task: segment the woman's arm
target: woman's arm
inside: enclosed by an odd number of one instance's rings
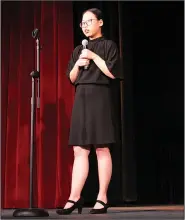
[[[92,60],[94,61],[94,62],[105,75],[113,79],[115,79],[115,78],[111,72],[109,70],[105,62],[101,57],[96,54]]]
[[[69,72],[69,77],[72,83],[74,83],[76,80],[78,76],[80,71],[78,66],[76,65],[74,65],[74,66],[70,73]]]
[[[78,59],[73,68],[69,74],[69,77],[72,83],[74,83],[76,80],[78,76],[80,71],[79,67],[89,65],[89,61],[90,60],[81,58],[79,59]]]
[[[112,79],[113,79],[117,78],[115,77],[116,73],[115,68],[117,64],[118,58],[119,57],[116,45],[115,44],[111,44],[108,51],[108,56],[107,60],[102,59],[100,56],[93,52],[87,49],[82,50],[82,52],[80,56],[80,58],[85,58],[91,60],[95,61],[94,62],[101,71],[107,76]]]

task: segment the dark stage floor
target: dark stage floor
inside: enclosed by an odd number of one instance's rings
[[[107,214],[97,215],[92,215],[88,214],[90,208],[84,208],[82,213],[81,215],[77,214],[77,211],[74,211],[71,215],[65,216],[61,216],[57,215],[54,209],[50,210],[48,210],[50,215],[48,218],[39,218],[39,219],[81,219],[87,220],[88,219],[92,220],[103,219],[109,219],[138,220],[151,220],[159,220],[170,220],[174,219],[175,220],[184,219],[184,207],[182,206],[148,206],[144,207],[119,207],[109,208]],[[12,218],[12,214],[14,210],[6,209],[5,209],[1,211],[1,219],[19,219],[17,218]],[[38,218],[33,218],[37,220]],[[23,218],[21,219],[25,219],[27,218]],[[28,219],[34,219],[30,218]]]

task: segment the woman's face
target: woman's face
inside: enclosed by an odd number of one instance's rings
[[[86,37],[95,37],[100,34],[101,34],[101,26],[103,25],[103,21],[102,20],[98,20],[96,16],[91,12],[87,11],[83,16],[81,24],[81,27],[83,32]]]

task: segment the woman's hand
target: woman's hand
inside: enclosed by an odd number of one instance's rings
[[[80,58],[85,58],[86,59],[93,60],[97,55],[93,52],[87,49],[83,49],[81,53]]]
[[[79,67],[86,66],[88,66],[90,62],[89,63],[89,59],[83,58],[79,58],[76,63],[75,65]]]

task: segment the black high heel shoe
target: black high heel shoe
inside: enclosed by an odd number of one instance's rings
[[[93,214],[102,214],[107,213],[107,210],[109,207],[108,203],[106,204],[100,200],[95,201],[103,205],[104,207],[100,209],[94,209],[94,208],[90,210],[90,212],[88,213]]]
[[[68,215],[72,213],[77,207],[78,211],[78,214],[81,214],[82,213],[82,209],[84,201],[82,197],[76,202],[71,200],[66,201],[74,204],[72,207],[66,209],[62,208],[64,209],[60,209],[56,210],[56,213],[60,215]]]

